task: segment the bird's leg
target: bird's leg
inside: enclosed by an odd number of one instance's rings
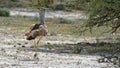
[[[34,46],[35,50],[34,59],[35,62],[33,63],[37,64],[39,60],[37,52],[37,44],[35,39],[34,42]]]
[[[39,60],[37,52],[38,48],[37,50],[39,42],[40,41],[42,37],[38,37],[40,38],[37,40],[37,43],[34,39],[35,44],[34,45],[35,49],[34,60],[35,58],[35,63],[38,63]]]
[[[43,36],[40,36],[36,44],[37,44],[36,47],[38,47],[38,45],[42,37]]]
[[[37,52],[37,45],[36,40],[34,40],[34,44],[35,52]]]
[[[34,40],[34,47],[36,50],[36,40]]]

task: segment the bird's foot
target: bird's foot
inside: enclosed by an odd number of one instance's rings
[[[39,61],[39,58],[37,53],[35,53],[34,56],[34,62],[36,65]]]

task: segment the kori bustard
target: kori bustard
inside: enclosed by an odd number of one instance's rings
[[[35,52],[34,57],[36,62],[36,64],[39,59],[37,55],[37,50],[39,42],[43,36],[46,36],[48,32],[47,27],[44,23],[45,9],[42,8],[39,13],[40,15],[40,23],[39,24],[35,24],[31,26],[29,32],[25,34],[27,40],[34,40],[34,46],[36,53]]]

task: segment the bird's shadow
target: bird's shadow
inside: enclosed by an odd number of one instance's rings
[[[21,47],[21,49],[23,49],[34,52],[44,52],[50,53],[54,53],[61,54],[59,53],[72,54],[80,54],[83,49],[87,46],[96,47],[101,47],[99,46],[103,47],[106,46],[113,47],[115,44],[115,48],[118,49],[120,48],[120,46],[117,45],[120,45],[120,43],[103,43],[105,42],[97,43],[87,43],[83,42],[85,43],[81,42],[83,43],[71,44],[67,44],[66,43],[67,47],[63,48],[59,45],[55,46],[57,45],[54,46],[58,47],[56,49],[52,48],[48,48],[51,46],[52,45],[48,45],[49,47],[43,47],[39,46],[37,49],[37,51],[36,50],[34,47],[30,47],[24,46],[26,47]],[[90,55],[90,53],[87,54]]]

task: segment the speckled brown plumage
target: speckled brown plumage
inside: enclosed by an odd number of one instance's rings
[[[46,36],[48,31],[49,30],[47,30],[45,25],[35,24],[32,26],[31,25],[30,31],[24,35],[28,38],[25,39],[29,40],[33,40],[37,37],[42,36]]]

